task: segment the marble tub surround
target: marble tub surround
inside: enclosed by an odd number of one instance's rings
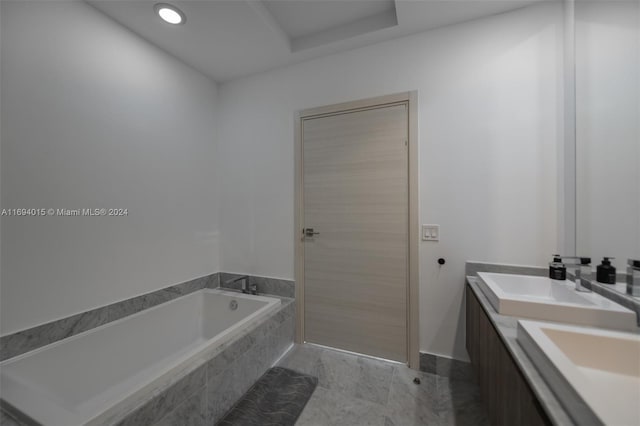
[[[146,294],[44,324],[14,333],[0,337],[0,362],[5,360],[102,325],[111,322],[176,298],[204,288],[215,288],[220,287],[240,290],[241,283],[226,284],[226,281],[243,275],[220,272],[171,286]],[[250,276],[250,283],[257,285],[258,293],[290,298],[295,297],[295,290],[294,281],[257,276]]]
[[[0,337],[0,361],[2,361],[94,328],[190,293],[205,288],[215,288],[219,286],[219,278],[218,273],[214,273],[139,296],[41,325]]]
[[[258,294],[262,294],[273,295],[291,298],[295,298],[295,281],[289,280],[242,274],[221,272],[219,277],[220,283],[220,287],[241,290],[242,282],[236,282],[230,283],[229,281],[242,276],[247,275],[249,276],[249,284],[258,286],[257,287]]]
[[[283,307],[275,315],[248,334],[226,353],[208,362],[207,367],[207,425],[214,424],[221,419],[264,373],[268,369],[274,365],[292,346],[295,333],[295,304],[293,299],[282,298]]]
[[[297,426],[346,425],[409,426],[429,424],[482,426],[487,424],[487,417],[480,400],[479,389],[474,382],[455,377],[446,377],[410,369],[403,364],[385,361],[311,345],[304,344],[295,346],[277,365],[318,377],[318,386],[296,423]],[[420,385],[414,383],[415,378],[420,378]]]
[[[205,394],[204,390],[206,385],[207,369],[206,363],[191,369],[191,371],[171,384],[167,387],[156,392],[154,396],[144,402],[141,407],[132,412],[127,414],[122,419],[122,414],[118,414],[108,424],[114,424],[120,426],[151,425],[159,422],[167,416],[170,416],[177,411],[185,411],[182,406],[190,400],[196,395]],[[202,415],[202,410],[198,410],[197,414]]]
[[[467,276],[467,284],[470,286],[504,344],[527,382],[536,396],[546,414],[554,424],[567,425],[571,425],[576,424],[566,411],[553,391],[546,382],[523,349],[517,341],[517,325],[520,318],[516,317],[498,314],[495,310],[478,285],[479,278],[472,276]]]
[[[229,410],[266,370],[272,366],[292,345],[295,328],[295,305],[292,299],[281,298],[281,307],[260,321],[250,324],[238,333],[233,339],[202,358],[187,369],[179,372],[164,386],[149,393],[146,399],[131,402],[130,408],[107,419],[103,424],[114,424],[119,426],[162,425],[184,425],[201,426],[214,424]]]

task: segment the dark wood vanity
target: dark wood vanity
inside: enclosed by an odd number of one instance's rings
[[[487,409],[490,425],[518,426],[529,426],[548,425],[552,424],[521,372],[471,287],[467,283],[466,288],[466,346],[472,365],[480,386],[481,397]]]

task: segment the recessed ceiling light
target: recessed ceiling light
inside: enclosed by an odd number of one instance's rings
[[[172,5],[164,3],[159,3],[154,6],[155,11],[165,22],[176,25],[178,24],[182,24],[186,21],[186,17],[182,11],[176,7]]]

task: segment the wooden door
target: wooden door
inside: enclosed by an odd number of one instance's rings
[[[304,306],[305,341],[403,362],[407,361],[408,242],[408,117],[407,102],[307,118],[302,123],[304,227],[318,233],[304,239]]]

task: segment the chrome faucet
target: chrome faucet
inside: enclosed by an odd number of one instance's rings
[[[241,289],[242,293],[247,294],[257,294],[257,285],[250,285],[250,278],[248,275],[244,275],[225,281],[226,286],[227,285],[240,281],[242,281],[241,285]]]
[[[591,267],[591,259],[587,257],[562,257],[563,261],[565,260],[569,260],[574,261],[568,264],[574,270],[575,286],[575,290],[581,292],[592,292],[590,284],[590,280],[592,272]],[[584,285],[588,283],[588,286]]]
[[[633,296],[640,297],[640,260],[628,259],[627,265],[627,293]]]

